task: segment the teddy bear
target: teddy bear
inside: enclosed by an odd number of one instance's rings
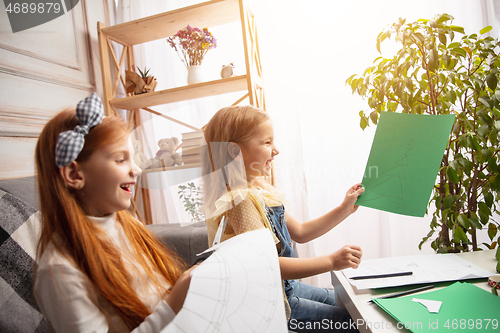
[[[143,170],[151,166],[153,162],[153,159],[148,159],[144,153],[142,153],[141,148],[141,142],[133,137],[131,139],[134,152],[133,159],[136,165]]]
[[[164,166],[167,167],[176,165],[181,165],[181,158],[180,154],[175,152],[176,149],[179,144],[179,139],[175,137],[170,138],[163,138],[158,141],[158,145],[160,149],[157,153],[154,159],[152,167],[156,168],[160,168]],[[163,165],[161,164],[163,159]]]

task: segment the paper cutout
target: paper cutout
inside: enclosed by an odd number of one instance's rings
[[[273,238],[267,228],[242,234],[220,243],[214,253],[193,270],[189,290],[183,307],[173,320],[161,333],[184,332],[270,332],[288,332],[284,303],[281,278],[277,253]]]
[[[412,301],[420,303],[426,307],[430,313],[439,313],[439,310],[442,304],[442,302],[440,301],[429,300],[413,298]]]
[[[445,332],[456,331],[479,332],[498,332],[500,328],[500,297],[496,296],[489,292],[469,283],[456,282],[448,287],[438,290],[421,294],[418,295],[428,300],[442,301],[443,303],[439,313],[431,313],[421,305],[411,301],[413,296],[385,299],[373,299],[374,302],[399,322],[403,324],[405,328],[413,332]]]
[[[350,283],[358,289],[378,288],[405,285],[446,281],[453,281],[476,278],[485,278],[491,275],[491,273],[452,253],[447,254],[436,254],[426,255],[404,256],[374,259],[362,261],[357,269],[347,269],[343,270],[343,274],[348,278]],[[413,275],[376,279],[370,279],[352,280],[351,277],[399,272],[412,271]]]
[[[356,204],[363,206],[404,215],[424,217],[432,190],[435,183],[439,168],[455,117],[454,115],[423,115],[382,112],[377,127],[362,183],[365,188],[363,195],[359,197]]]

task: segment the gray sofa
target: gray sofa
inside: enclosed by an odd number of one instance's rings
[[[37,235],[39,227],[37,223],[38,199],[34,177],[18,178],[19,179],[0,180],[0,332],[13,332],[30,333],[53,332],[47,321],[40,312],[32,294],[33,270]],[[204,259],[195,255],[208,248],[207,231],[205,223],[201,222],[182,227],[177,224],[160,224],[147,226],[161,242],[175,251],[190,265]]]

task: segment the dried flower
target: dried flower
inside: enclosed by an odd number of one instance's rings
[[[178,31],[175,35],[168,38],[167,41],[171,47],[175,49],[186,66],[200,65],[207,51],[216,47],[217,45],[217,41],[213,36],[211,32],[206,28],[201,29],[197,28],[192,28],[189,24],[187,27]]]

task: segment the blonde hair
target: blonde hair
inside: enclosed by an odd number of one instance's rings
[[[41,256],[51,241],[60,253],[73,261],[97,289],[131,330],[139,325],[151,312],[139,298],[130,284],[131,278],[124,267],[120,252],[113,243],[100,236],[104,232],[88,219],[76,197],[76,191],[66,185],[55,162],[55,148],[59,133],[73,129],[79,123],[75,115],[75,110],[65,110],[57,115],[46,124],[38,140],[35,152],[42,227],[41,235],[37,249],[37,259]],[[154,271],[164,276],[169,283],[173,286],[186,266],[179,257],[165,247],[139,222],[127,211],[119,211],[116,215],[133,248],[139,263],[156,286],[157,290],[163,294],[167,291],[166,286],[162,285],[155,276]],[[85,137],[84,147],[76,161],[82,163],[89,159],[95,151],[104,146],[117,143],[128,138],[129,129],[126,123],[118,117],[108,116],[103,119],[102,123],[92,128]]]
[[[209,217],[211,211],[215,210],[215,201],[230,189],[233,190],[248,186],[244,164],[242,159],[235,158],[238,153],[238,147],[235,147],[236,153],[231,154],[229,144],[234,143],[241,145],[246,143],[257,131],[259,125],[269,119],[268,114],[264,111],[253,106],[232,106],[223,108],[218,111],[205,126],[204,134],[207,145],[206,149],[202,153],[202,171],[204,186],[204,204],[205,216]]]

